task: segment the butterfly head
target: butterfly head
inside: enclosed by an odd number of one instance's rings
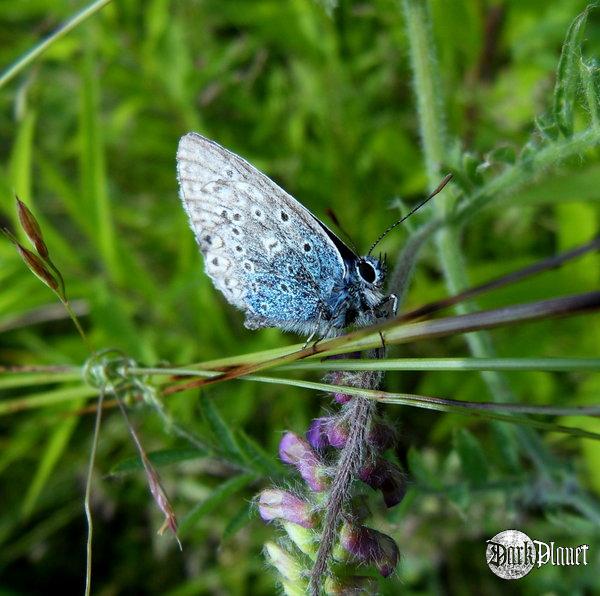
[[[383,258],[377,258],[370,255],[358,258],[355,263],[357,277],[367,285],[378,289],[382,286],[385,279],[386,271],[385,257]]]

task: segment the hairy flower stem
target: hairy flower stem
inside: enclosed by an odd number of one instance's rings
[[[367,438],[371,420],[375,409],[375,405],[372,400],[360,397],[354,397],[347,405],[346,415],[350,421],[349,435],[348,440],[341,452],[336,467],[336,472],[327,501],[327,511],[320,540],[320,544],[311,574],[309,588],[311,596],[318,596],[326,573],[328,564],[337,536],[337,530],[341,519],[344,503],[350,492],[351,485],[366,456]]]

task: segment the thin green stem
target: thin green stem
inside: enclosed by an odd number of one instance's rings
[[[419,0],[404,0],[403,4],[413,73],[414,92],[417,99],[419,121],[429,187],[434,189],[439,181],[441,163],[445,161],[447,144],[442,105],[436,55],[430,30],[426,3]],[[468,286],[468,278],[464,261],[459,245],[456,228],[450,224],[440,229],[435,236],[438,254],[446,284],[451,294],[458,293]],[[521,444],[544,477],[551,475],[550,455],[530,429],[518,429],[517,433]],[[514,401],[514,397],[504,378],[497,372],[482,372],[482,377],[495,401],[500,402]],[[477,357],[495,357],[489,335],[479,332],[466,335],[466,340],[472,354]],[[447,192],[443,199],[433,205],[442,219],[447,216],[454,202]],[[456,306],[458,314],[472,313],[475,305],[464,303]],[[513,183],[523,182],[524,172],[515,170]],[[551,160],[546,155],[546,162],[556,162],[556,156]]]
[[[90,343],[82,327],[76,314],[72,308],[69,302],[66,298],[62,298],[57,294],[59,298],[64,306],[70,318],[74,324],[87,349],[91,354],[92,348]]]
[[[600,309],[600,291],[590,293],[553,299],[474,313],[408,324],[400,324],[396,320],[371,327],[357,330],[343,336],[321,341],[310,347],[298,350],[291,349],[285,354],[276,358],[230,368],[213,379],[188,381],[184,383],[173,385],[164,390],[164,395],[228,380],[309,357],[318,355],[322,358],[337,354],[379,348],[383,339],[386,345],[471,332],[478,330],[495,328],[499,326],[555,316],[563,316],[592,311]],[[214,368],[210,364],[204,363],[205,368]]]
[[[339,370],[346,371],[432,371],[465,372],[490,370],[548,372],[600,371],[600,358],[402,358],[398,359],[384,359],[362,360],[355,359],[341,360],[329,360],[325,362],[301,362],[273,368],[279,370],[296,370],[319,371]],[[126,370],[131,375],[198,376],[219,375],[218,371],[206,369],[188,368],[133,367]]]
[[[80,399],[93,397],[97,395],[97,389],[84,385],[80,385],[73,387],[63,387],[50,391],[30,396],[23,396],[13,399],[4,399],[0,401],[0,416],[5,415],[11,415],[20,412],[37,408],[52,406],[56,404]]]
[[[86,543],[86,565],[85,588],[85,596],[90,596],[91,592],[92,564],[93,519],[90,505],[93,471],[96,458],[102,415],[102,410],[104,395],[104,390],[100,390],[98,397],[95,423],[92,446],[88,467],[86,482],[84,505],[88,531]]]
[[[61,38],[108,4],[112,0],[97,0],[75,14],[49,36],[33,47],[10,66],[0,75],[0,89],[4,86],[40,56],[56,41]]]
[[[443,398],[402,393],[393,393],[376,390],[308,381],[253,375],[249,375],[243,379],[249,381],[299,387],[312,390],[347,394],[389,404],[405,405],[437,411],[482,417],[486,419],[528,426],[548,431],[560,432],[574,436],[582,437],[600,440],[600,434],[573,427],[569,427],[516,416],[514,414],[531,414],[561,416],[600,416],[600,405],[584,406],[567,408],[539,406],[532,406],[517,404],[500,404],[493,402],[465,402]]]
[[[435,188],[439,182],[440,176],[440,167],[445,156],[446,134],[445,119],[443,115],[443,97],[436,56],[433,48],[427,4],[421,0],[404,0],[403,5],[410,51],[410,57],[414,80],[414,84],[419,120],[419,128],[422,142],[428,180],[431,189]],[[436,201],[438,205],[446,202],[439,197]]]
[[[563,416],[573,415],[600,416],[600,405],[565,407],[543,406],[532,406],[524,404],[501,404],[494,402],[463,402],[456,400],[403,393],[391,393],[378,390],[360,388],[287,378],[282,378],[258,375],[247,375],[239,379],[249,381],[292,386],[331,393],[346,393],[350,395],[372,399],[385,403],[392,403],[416,406],[443,411],[447,411],[447,407],[489,411],[498,410],[514,413],[524,413]],[[165,369],[180,375],[209,378],[220,375],[215,371],[180,369]],[[131,374],[154,374],[162,369],[140,367],[128,369]],[[594,370],[598,370],[600,359],[588,359],[589,363],[595,365]],[[359,370],[379,369],[375,360],[370,367],[359,367]],[[556,360],[565,360],[564,364],[570,364],[564,358]],[[353,370],[345,367],[340,370]],[[328,363],[322,363],[326,369]],[[287,365],[286,369],[295,368]],[[547,370],[558,370],[551,367]],[[539,370],[532,366],[531,370]],[[460,359],[448,359],[454,361]],[[572,365],[574,359],[570,359]],[[523,370],[516,368],[512,370]]]
[[[55,274],[57,278],[59,285],[59,296],[61,297],[61,301],[67,301],[66,292],[66,288],[65,284],[64,279],[59,269],[57,268],[49,257],[46,257],[45,260],[46,264],[50,267]]]
[[[0,389],[6,389],[16,387],[24,387],[57,383],[63,383],[69,381],[76,381],[81,379],[81,369],[75,367],[71,370],[66,370],[58,371],[53,373],[49,371],[41,373],[17,373],[13,371],[7,372],[0,371]]]
[[[305,362],[286,365],[280,370],[339,370],[358,371],[362,370],[373,371],[454,371],[458,372],[479,371],[524,371],[549,372],[600,371],[600,358],[401,358],[403,359],[359,360],[335,360],[324,362]]]

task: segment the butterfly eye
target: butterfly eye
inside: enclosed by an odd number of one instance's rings
[[[369,283],[373,283],[377,277],[376,272],[373,266],[367,261],[361,260],[358,264],[358,271],[360,275],[363,279]]]

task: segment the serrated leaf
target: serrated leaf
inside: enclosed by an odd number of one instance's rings
[[[234,460],[241,463],[244,459],[241,452],[235,436],[234,432],[226,423],[215,406],[212,400],[203,395],[200,404],[202,412],[216,441],[216,444],[223,453],[229,456]]]
[[[553,115],[562,134],[566,137],[572,136],[573,130],[573,109],[579,81],[579,66],[581,58],[581,50],[588,14],[593,6],[589,5],[581,14],[576,17],[569,27],[563,46],[557,70],[553,107]]]
[[[227,500],[231,496],[241,490],[256,479],[255,474],[243,474],[231,478],[220,485],[203,501],[197,504],[182,520],[179,526],[179,533],[182,536],[196,524],[206,515],[210,513]]]
[[[153,465],[160,467],[204,457],[209,455],[208,451],[196,448],[192,449],[169,449],[157,451],[148,454],[149,459]],[[123,474],[138,471],[143,469],[143,465],[141,459],[137,456],[124,459],[119,462],[112,467],[109,473],[110,475],[119,474]]]
[[[465,429],[458,429],[454,435],[454,446],[458,454],[465,475],[471,485],[476,486],[481,486],[488,480],[488,466],[482,446],[476,437],[469,431]]]

